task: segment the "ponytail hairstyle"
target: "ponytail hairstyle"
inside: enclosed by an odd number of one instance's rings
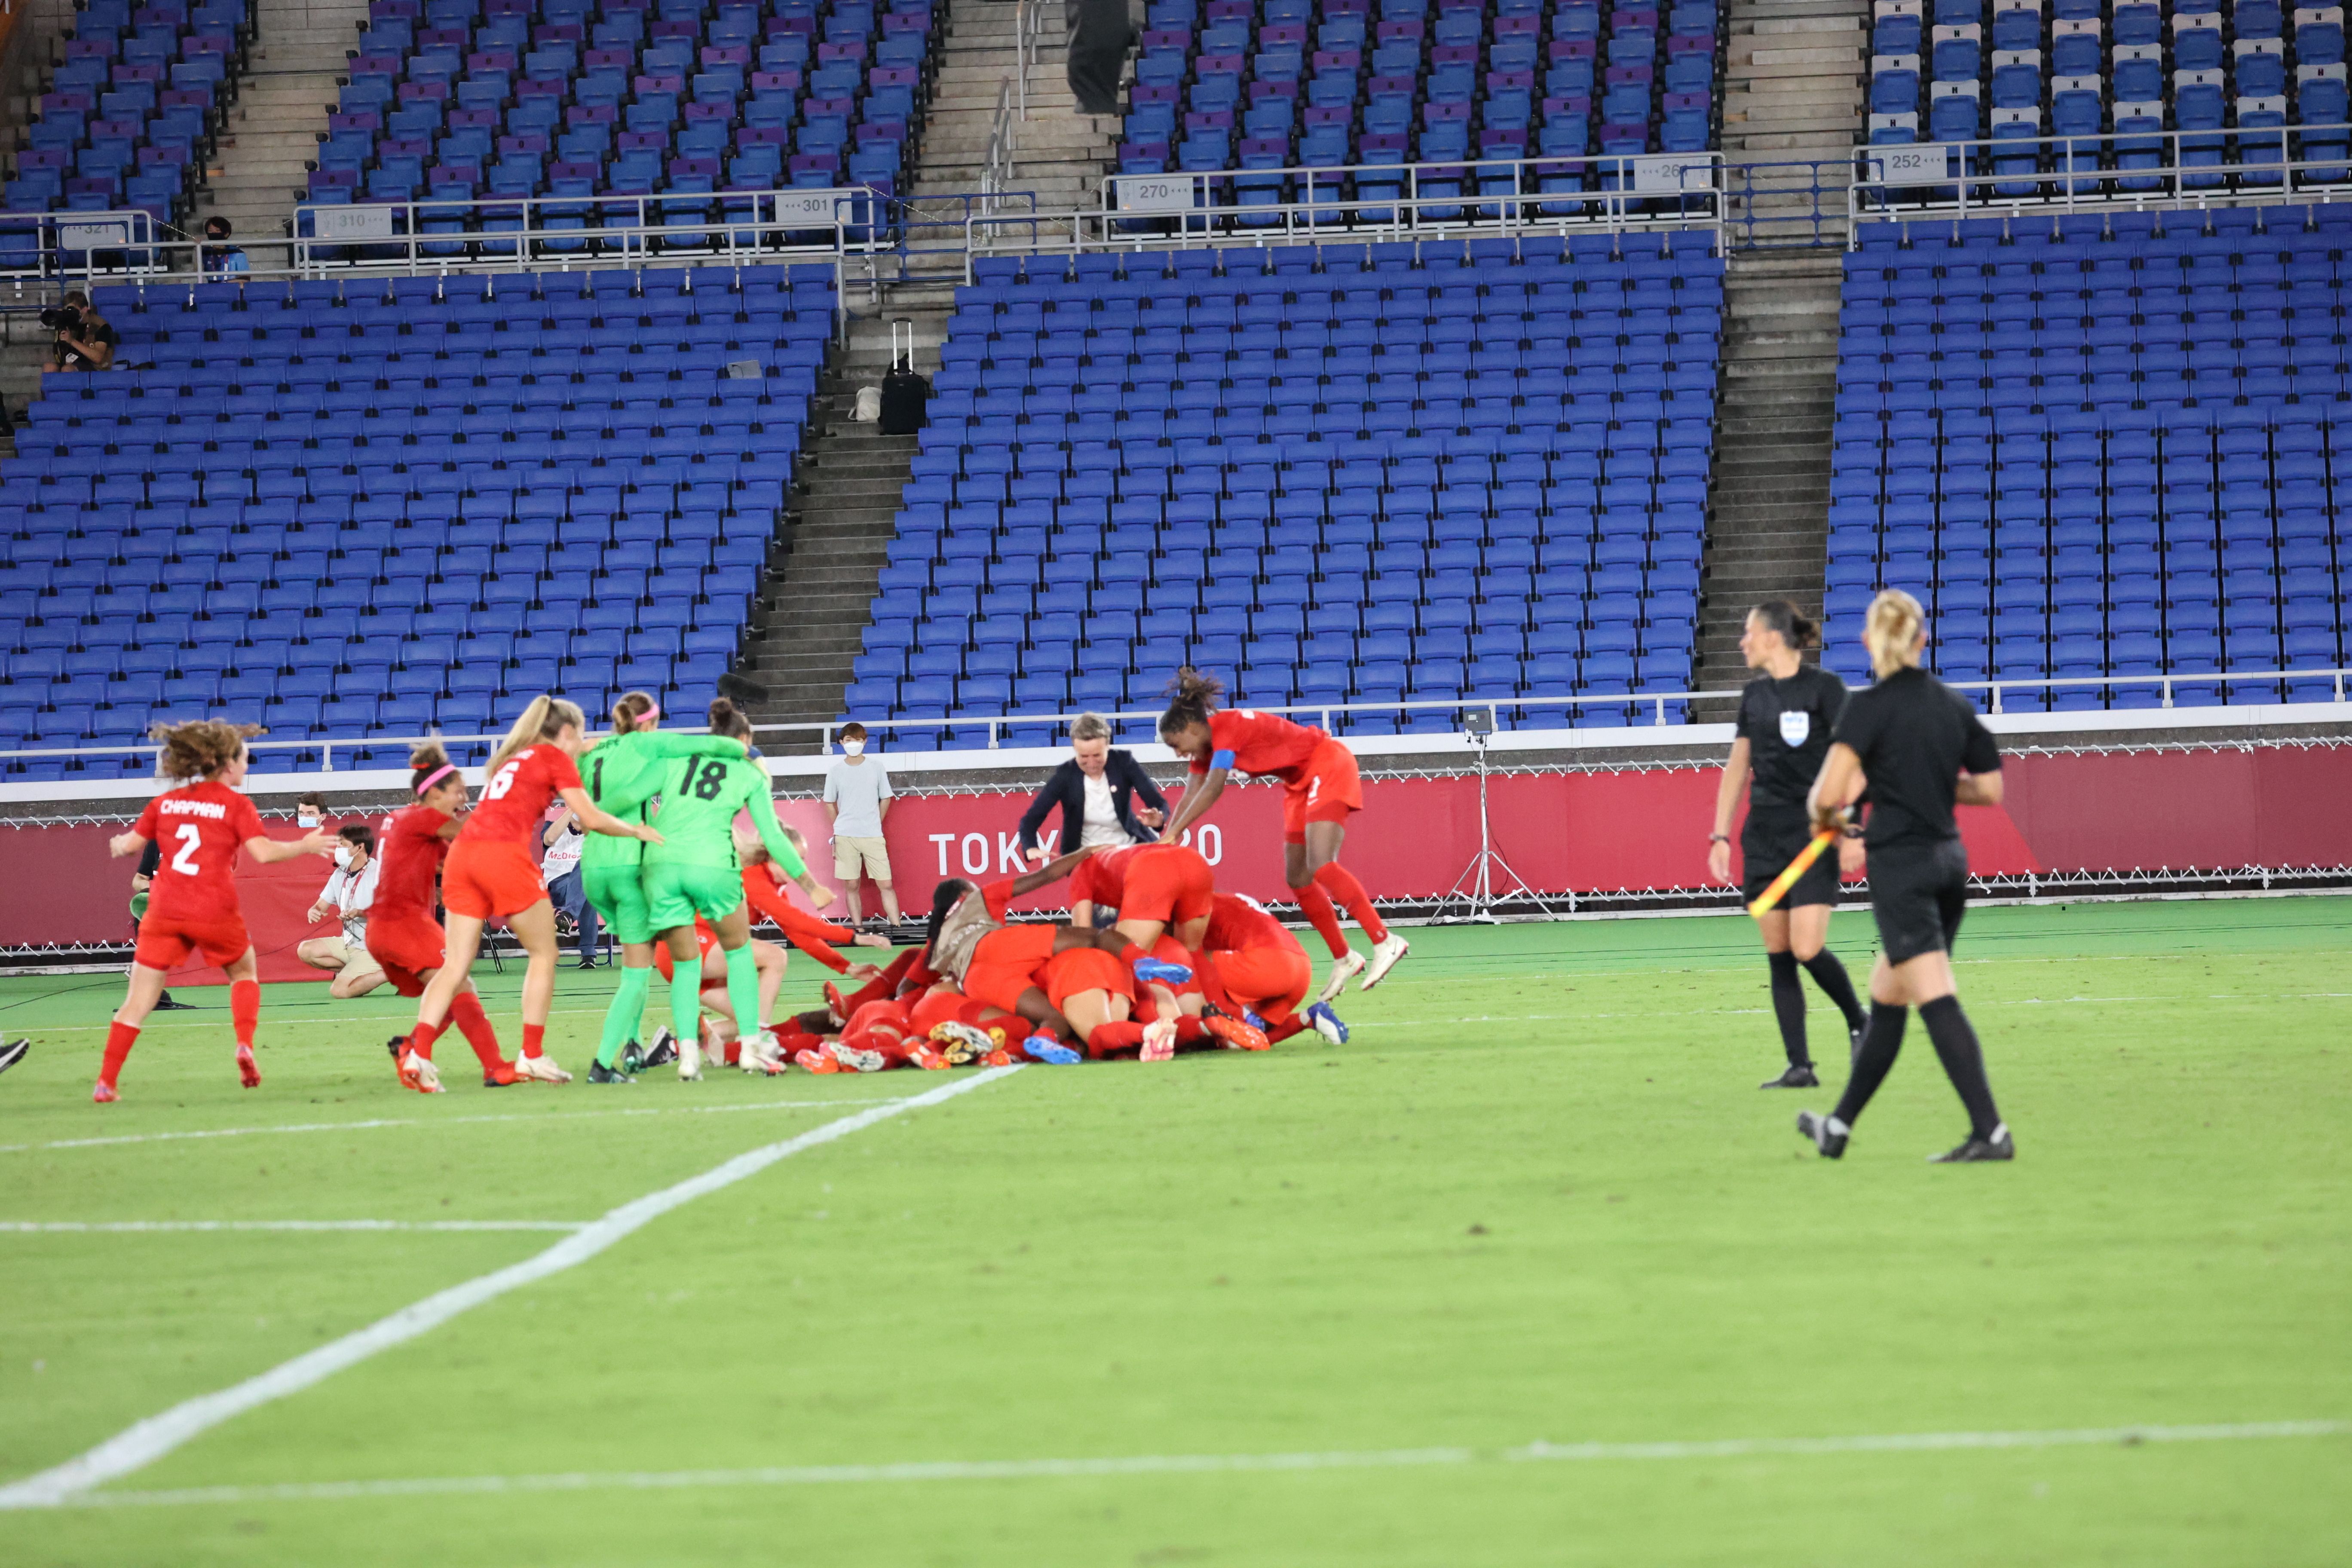
[[[939,883],[935,889],[933,904],[928,918],[924,952],[924,961],[928,966],[946,918],[963,899],[976,889],[976,884],[965,879],[950,879]]]
[[[1913,595],[1899,589],[1881,590],[1869,606],[1864,637],[1877,678],[1883,679],[1904,668],[1917,668],[1925,627],[1923,608]]]
[[[458,775],[455,767],[450,764],[441,745],[437,742],[426,741],[412,748],[409,759],[412,773],[411,794],[419,800]]]
[[[751,727],[749,721],[730,699],[720,696],[711,702],[708,710],[708,727],[711,734],[749,742],[751,734]]]
[[[485,765],[484,779],[493,777],[517,753],[535,744],[552,741],[567,726],[584,730],[584,715],[576,704],[544,694],[533,698]]]
[[[163,777],[181,782],[210,778],[236,761],[245,750],[246,738],[268,732],[261,725],[213,719],[194,721],[175,725],[159,723],[150,727],[149,737],[159,743],[158,773]]]
[[[611,710],[614,735],[620,735],[652,727],[661,715],[658,704],[651,695],[642,690],[632,690],[619,699]]]
[[[1755,605],[1749,613],[1767,628],[1779,634],[1791,651],[1798,652],[1819,646],[1820,626],[1786,599],[1771,599]]]
[[[1223,681],[1189,665],[1181,667],[1169,687],[1171,700],[1159,721],[1159,732],[1164,739],[1197,724],[1204,728],[1225,689]]]

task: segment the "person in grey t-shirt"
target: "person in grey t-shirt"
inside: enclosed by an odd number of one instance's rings
[[[895,927],[901,921],[883,827],[893,795],[885,764],[864,755],[867,733],[862,724],[852,721],[840,731],[843,757],[827,767],[823,795],[832,824],[835,876],[843,884],[846,911],[853,927],[862,922],[861,879],[870,876],[879,894],[887,923]]]

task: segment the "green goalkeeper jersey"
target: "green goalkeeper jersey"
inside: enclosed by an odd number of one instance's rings
[[[660,790],[673,761],[709,757],[743,759],[743,743],[730,737],[635,731],[602,738],[580,758],[580,770],[588,796],[599,808],[626,822],[646,823],[647,804]],[[646,847],[638,838],[593,833],[585,836],[581,851],[584,869],[639,865]]]
[[[732,830],[736,814],[746,809],[776,865],[794,879],[805,874],[805,865],[782,830],[770,794],[770,781],[762,769],[739,753],[733,757],[686,757],[669,763],[659,791],[662,805],[656,822],[664,842],[646,847],[646,865],[697,866],[735,871],[740,869]]]

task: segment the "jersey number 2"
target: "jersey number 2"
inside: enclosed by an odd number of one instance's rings
[[[691,764],[683,781],[687,790],[698,799],[711,802],[719,797],[726,781],[728,770],[724,759],[712,758],[696,766]]]
[[[170,864],[174,871],[192,876],[200,875],[200,868],[194,859],[201,843],[200,828],[192,824],[181,824],[176,830],[181,843]]]

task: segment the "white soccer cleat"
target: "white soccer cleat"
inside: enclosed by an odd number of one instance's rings
[[[740,1055],[739,1064],[746,1073],[762,1073],[772,1076],[786,1071],[788,1064],[779,1043],[772,1031],[763,1030],[745,1044]]]
[[[701,1069],[702,1050],[698,1041],[681,1041],[677,1042],[677,1062],[679,1079],[686,1082],[699,1081],[702,1076]]]
[[[516,1079],[552,1084],[570,1083],[573,1076],[543,1055],[519,1057],[513,1064]]]
[[[413,1050],[408,1050],[396,1059],[396,1072],[399,1081],[421,1093],[444,1093],[435,1063],[430,1059]]]
[[[1375,945],[1368,972],[1362,981],[1360,989],[1368,991],[1380,984],[1394,965],[1410,952],[1410,943],[1402,937],[1392,932]]]
[[[1177,1027],[1173,1020],[1160,1019],[1145,1026],[1143,1040],[1139,1052],[1139,1061],[1156,1062],[1171,1060],[1175,1053]]]
[[[1349,980],[1364,969],[1367,962],[1361,954],[1351,951],[1335,959],[1328,977],[1317,1001],[1327,1005],[1340,994]]]
[[[849,1047],[839,1041],[827,1042],[825,1048],[834,1060],[848,1070],[864,1073],[879,1072],[888,1065],[881,1053],[873,1050]]]

